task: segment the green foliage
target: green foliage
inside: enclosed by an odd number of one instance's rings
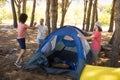
[[[103,11],[110,14],[111,14],[111,8],[113,7],[109,6],[106,6],[105,10]]]
[[[99,11],[99,16],[98,14],[99,20],[102,24],[103,25],[109,25],[110,22],[111,10],[112,7],[110,6],[102,6],[100,7],[101,11],[100,13]]]
[[[2,22],[2,18],[0,16],[0,25]]]
[[[77,25],[81,25],[83,20],[84,12],[84,8],[83,6],[75,5],[74,6],[70,5],[71,6],[73,7],[69,7],[65,17],[65,24]],[[99,21],[104,25],[109,25],[111,12],[111,7],[113,6],[108,6],[104,5],[106,6],[98,6],[99,10],[98,13]],[[12,10],[10,7],[11,6],[5,6],[1,8],[0,9],[0,23],[2,23],[2,20],[11,20],[13,19]],[[38,22],[39,22],[40,18],[44,18],[45,20],[45,13],[46,9],[42,3],[40,4],[42,5],[36,5],[35,16],[35,21]],[[30,2],[27,2],[27,5],[26,12],[28,15],[28,20],[26,21],[30,21],[31,20],[32,6],[33,8],[32,4],[34,3]],[[59,6],[58,13],[58,22],[57,24],[59,25],[61,21],[61,9]],[[17,12],[17,7],[16,10]],[[60,4],[59,5],[60,7]]]
[[[112,6],[103,6],[99,7],[102,11],[104,13],[106,13],[111,14],[111,10]]]
[[[12,13],[11,9],[6,8],[8,7],[3,7],[2,9],[1,7],[0,14],[1,16],[0,17],[4,19],[12,19]]]
[[[0,0],[0,7],[3,7],[6,3],[7,0]]]
[[[109,25],[110,19],[110,14],[106,13],[101,13],[101,15],[99,15],[99,20],[102,24],[103,25]]]

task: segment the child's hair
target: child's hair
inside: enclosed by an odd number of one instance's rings
[[[102,32],[102,28],[98,26],[98,31],[101,32]]]
[[[28,16],[26,15],[28,14],[23,13],[21,14],[20,14],[19,18],[19,22],[24,23],[26,22]]]

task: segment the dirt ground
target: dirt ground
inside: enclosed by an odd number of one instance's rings
[[[16,29],[10,29],[10,27],[6,27],[0,26],[0,80],[66,80],[66,77],[62,75],[58,75],[46,74],[45,72],[41,71],[27,71],[23,69],[18,69],[15,65],[14,67],[14,63],[17,57],[18,52],[19,54],[19,50],[20,50],[17,42],[16,39],[17,34]],[[28,61],[30,58],[34,53],[37,48],[36,40],[36,36],[37,32],[36,30],[32,31],[33,30],[28,30],[29,37],[27,37],[27,51],[25,55],[26,57],[25,56],[25,61]],[[109,66],[109,58],[105,57],[105,51],[104,51],[102,52],[101,53],[99,59],[100,59],[99,64],[100,65],[105,66]],[[112,35],[112,33],[104,32],[102,34],[102,45],[106,45],[110,39]]]

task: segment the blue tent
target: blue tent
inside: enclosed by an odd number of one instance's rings
[[[61,74],[66,75],[71,77],[75,80],[79,80],[80,78],[81,73],[85,65],[87,59],[86,56],[89,52],[90,51],[90,47],[88,43],[85,39],[81,39],[78,37],[77,36],[78,33],[82,35],[84,35],[84,33],[78,28],[74,26],[64,26],[60,28],[59,28],[53,32],[48,35],[45,39],[42,45],[36,52],[29,61],[25,67],[25,69],[41,68],[42,69],[46,72],[48,73],[55,74]],[[66,64],[67,66],[67,68],[56,67],[55,64]]]

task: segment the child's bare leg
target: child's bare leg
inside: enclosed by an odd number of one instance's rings
[[[23,58],[23,54],[27,51],[25,49],[21,49],[21,50],[16,61],[16,63],[19,63]]]
[[[23,62],[23,56],[22,54],[20,61],[20,63]]]

